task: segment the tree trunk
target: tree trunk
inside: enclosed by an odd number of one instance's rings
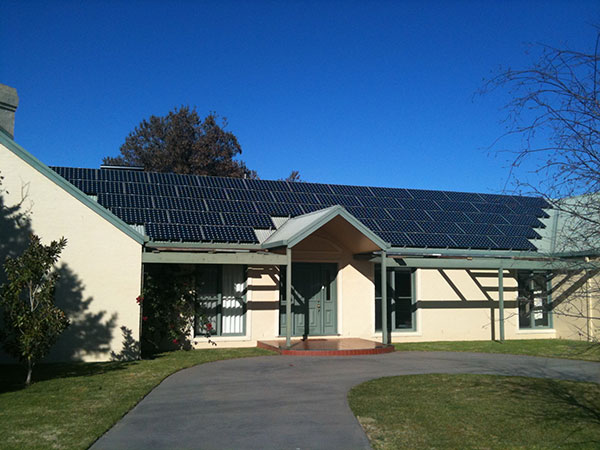
[[[28,358],[28,370],[26,380],[26,385],[29,386],[31,382],[32,372],[33,365],[31,359],[32,358]]]

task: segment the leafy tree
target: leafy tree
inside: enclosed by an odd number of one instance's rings
[[[113,157],[108,156],[103,159],[103,163],[109,165],[138,166],[148,171],[167,172],[202,175],[257,178],[256,172],[248,169],[244,163],[234,158],[242,153],[241,147],[234,133],[225,130],[227,123],[225,118],[220,119],[218,115],[211,113],[202,120],[196,110],[187,106],[182,106],[171,111],[164,117],[154,116],[143,120],[128,136],[120,149],[121,156]]]
[[[498,140],[497,147],[507,137],[517,137],[519,148],[498,148],[512,153],[511,177],[519,191],[544,197],[560,215],[556,222],[558,234],[555,247],[550,251],[555,255],[577,254],[594,258],[600,248],[600,58],[598,54],[600,37],[598,32],[593,51],[562,49],[541,45],[537,46],[539,53],[537,60],[528,67],[517,69],[509,68],[501,71],[484,85],[483,93],[500,88],[509,92],[511,99],[505,107],[507,114],[505,119],[506,133]],[[593,329],[600,326],[600,283],[595,268],[589,264],[589,258],[572,258],[564,275],[572,281],[555,283],[570,287],[565,290],[569,295],[553,295],[554,312],[575,319],[579,318],[579,335],[595,341],[600,337]],[[516,141],[509,139],[509,145],[514,146]]]
[[[27,364],[26,384],[30,385],[33,368],[36,362],[46,356],[58,337],[70,323],[63,311],[54,305],[54,289],[58,276],[54,266],[66,244],[66,238],[51,242],[48,246],[42,244],[38,236],[31,234],[29,246],[25,250],[22,255],[14,258],[7,257],[4,265],[7,281],[2,287],[0,295],[0,303],[4,324],[1,337],[3,346],[8,353]]]
[[[212,327],[205,312],[197,302],[196,294],[197,284],[194,270],[181,272],[179,267],[171,265],[150,265],[145,271],[143,295],[135,299],[142,309],[142,354],[156,353],[166,347],[170,348],[187,349],[191,348],[190,336],[193,324],[197,321],[197,329],[210,341]]]

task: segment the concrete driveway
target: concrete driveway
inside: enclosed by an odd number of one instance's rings
[[[600,382],[600,363],[512,355],[433,352],[397,352],[392,354],[346,357],[310,357],[276,356],[229,360],[206,364],[183,370],[167,378],[117,424],[93,445],[93,449],[346,449],[369,449],[369,443],[362,429],[349,408],[346,398],[349,389],[364,381],[385,376],[427,373],[467,373],[512,375]]]

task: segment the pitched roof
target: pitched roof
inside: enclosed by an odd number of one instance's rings
[[[126,223],[106,209],[102,207],[85,195],[72,184],[68,182],[62,177],[57,175],[56,171],[52,170],[13,140],[8,133],[0,128],[0,143],[19,158],[28,164],[44,176],[51,180],[68,193],[77,199],[120,230],[140,244],[145,242],[144,236],[135,230]]]
[[[265,241],[281,224],[284,218],[295,217],[336,205],[340,205],[380,238],[396,247],[510,250],[536,250],[536,246],[529,241],[541,238],[535,230],[546,227],[542,220],[549,216],[543,209],[550,207],[543,199],[532,197],[394,188],[228,178],[148,172],[118,169],[90,169],[54,167],[55,171],[127,223],[144,228],[144,232],[154,241],[257,243]]]

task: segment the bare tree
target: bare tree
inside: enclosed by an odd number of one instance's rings
[[[552,245],[548,252],[569,262],[566,272],[558,275],[555,283],[557,287],[553,300],[555,313],[569,319],[580,335],[591,340],[598,340],[600,320],[600,287],[594,262],[600,255],[600,59],[599,55],[600,31],[597,35],[590,51],[563,49],[542,45],[534,47],[540,52],[537,61],[524,69],[503,69],[483,86],[483,94],[496,89],[506,89],[512,98],[506,106],[505,133],[494,145],[497,150],[511,152],[511,179],[518,191],[544,197],[553,207],[553,223],[549,225],[555,232]],[[511,137],[521,138],[517,149],[500,148],[507,140],[511,146],[515,142]]]

